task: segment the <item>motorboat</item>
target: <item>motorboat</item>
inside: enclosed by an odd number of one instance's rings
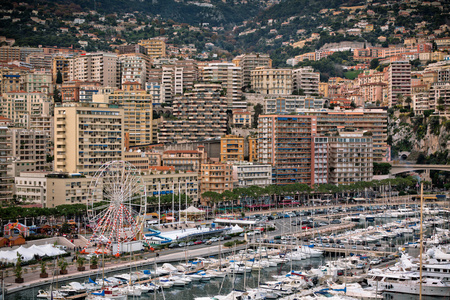
[[[40,290],[39,290],[37,295],[36,297],[40,299],[65,299],[66,296],[68,296],[68,294],[58,291],[55,290],[51,292],[50,291]]]

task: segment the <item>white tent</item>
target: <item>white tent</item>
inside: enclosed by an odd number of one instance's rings
[[[45,256],[55,256],[67,253],[61,249],[55,248],[52,244],[48,244],[39,246],[33,245],[28,248],[22,246],[15,250],[0,251],[0,261],[6,263],[15,263],[17,260],[17,252],[22,256],[23,261],[28,261],[34,259],[34,255]]]
[[[196,214],[201,214],[206,212],[204,211],[199,209],[193,206],[191,206],[186,209],[181,211],[181,213]]]
[[[232,226],[230,232],[229,230],[228,234],[240,233],[244,231],[239,225],[234,225],[236,226]]]

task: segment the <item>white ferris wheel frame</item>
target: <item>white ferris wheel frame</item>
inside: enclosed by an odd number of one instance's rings
[[[128,162],[122,161],[111,161],[101,166],[92,179],[89,188],[90,192],[90,196],[87,202],[87,214],[90,225],[94,232],[83,250],[84,253],[88,245],[95,242],[97,245],[97,251],[103,245],[108,249],[112,250],[112,243],[117,242],[117,255],[120,250],[120,244],[134,240],[138,235],[142,228],[142,224],[147,206],[147,197],[146,186],[142,178],[138,169]],[[101,201],[108,203],[102,206],[96,206],[96,196],[103,190]],[[108,179],[106,184],[104,178]]]

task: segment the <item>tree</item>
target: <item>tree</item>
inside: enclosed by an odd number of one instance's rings
[[[350,106],[352,107],[350,108],[354,108],[353,109],[357,107],[355,102],[353,101],[352,101]]]
[[[254,115],[253,124],[253,128],[257,128],[258,124],[259,115],[263,113],[263,106],[259,103],[254,106]]]
[[[16,277],[15,282],[18,283],[23,283],[23,279],[22,276],[23,272],[21,264],[22,264],[22,257],[17,251],[17,259],[16,264],[14,270],[14,271]]]
[[[438,104],[436,108],[437,108],[437,110],[441,112],[445,111],[445,109],[444,102],[445,104],[443,97],[439,97],[437,101],[437,105]]]
[[[404,98],[402,94],[397,94],[397,104],[401,106],[403,106],[403,104]]]
[[[54,91],[53,92],[53,97],[54,103],[61,103],[62,101],[62,96],[60,90],[55,87]]]
[[[46,271],[46,261],[42,260],[40,262],[40,267],[41,271],[40,276],[42,278],[47,278],[48,276],[48,275]]]
[[[405,103],[406,103],[409,108],[410,106],[410,105],[412,102],[412,100],[410,96],[408,96],[407,98],[406,96]]]
[[[373,165],[373,173],[377,175],[388,175],[392,167],[392,165],[388,163],[378,163],[374,162]]]
[[[378,58],[374,58],[376,59],[371,60],[370,65],[370,69],[375,69],[379,66],[379,62]]]
[[[57,263],[60,269],[60,274],[67,274],[67,271],[68,263],[64,258],[60,258]]]
[[[59,85],[63,83],[63,78],[61,73],[59,69],[57,73],[56,84],[60,84]]]
[[[78,271],[83,271],[85,270],[84,265],[86,259],[83,257],[79,255],[78,254],[77,260],[76,262],[78,267]]]

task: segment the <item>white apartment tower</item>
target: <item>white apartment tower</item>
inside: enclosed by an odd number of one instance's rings
[[[203,68],[203,80],[208,82],[215,83],[220,82],[225,92],[226,90],[227,105],[228,109],[246,109],[247,107],[246,102],[242,98],[242,77],[241,68],[236,66],[231,63],[212,63]]]
[[[292,70],[293,90],[302,90],[305,95],[318,94],[319,90],[320,74],[319,72],[314,72],[314,68],[307,66],[309,67],[305,67]]]
[[[337,135],[329,137],[329,183],[334,184],[349,184],[360,181],[370,182],[373,178],[373,141],[371,133],[364,133],[360,131],[350,132],[345,132],[341,131]]]
[[[121,76],[121,84],[124,84],[126,82],[138,82],[141,86],[141,88],[145,88],[145,84],[148,80],[148,70],[151,66],[150,60],[147,55],[138,53],[119,54],[118,59],[120,64]]]

